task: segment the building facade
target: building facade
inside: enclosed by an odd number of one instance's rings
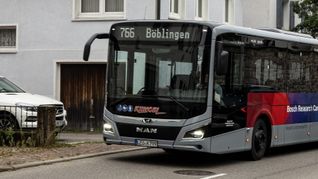
[[[266,19],[264,26],[276,27],[275,12],[272,8],[276,4],[276,0],[265,1],[259,0],[56,0],[52,1],[46,0],[30,0],[26,1],[10,0],[0,0],[0,75],[6,77],[20,86],[28,92],[40,94],[55,98],[62,101],[68,111],[70,127],[74,129],[92,129],[100,125],[102,116],[105,92],[105,74],[107,59],[107,41],[96,41],[92,47],[90,62],[83,62],[82,57],[84,44],[92,34],[99,32],[107,32],[114,22],[130,20],[155,19],[163,19],[209,21],[220,22],[243,26],[259,27],[264,25],[255,17],[262,17]],[[277,0],[285,2],[285,0]]]
[[[244,10],[242,16],[242,21],[243,19],[242,25],[247,27],[258,28],[275,28],[285,30],[292,30],[295,26],[301,22],[301,19],[295,14],[293,10],[293,6],[296,0],[265,0],[267,1],[261,0],[242,0],[242,7]]]

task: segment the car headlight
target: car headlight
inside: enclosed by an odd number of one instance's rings
[[[37,112],[37,107],[31,104],[23,103],[16,103],[15,105],[25,111],[30,112]]]

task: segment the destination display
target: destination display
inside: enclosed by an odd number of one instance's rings
[[[180,42],[178,41],[187,42],[200,42],[205,35],[208,31],[208,27],[204,27],[203,25],[193,24],[179,24],[181,25],[169,23],[167,24],[154,24],[144,25],[146,24],[130,26],[129,26],[124,24],[123,25],[113,26],[111,30],[111,34],[119,41],[161,41]]]

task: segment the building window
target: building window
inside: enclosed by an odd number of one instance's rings
[[[170,9],[169,18],[172,19],[180,19],[182,18],[183,8],[183,0],[170,0]]]
[[[233,0],[225,0],[225,9],[224,13],[225,11],[224,18],[225,16],[224,20],[226,23],[233,24],[234,14],[234,9]]]
[[[17,51],[17,25],[0,25],[0,53],[16,53]]]
[[[117,19],[122,20],[120,19],[125,19],[125,0],[73,0],[74,2],[74,10],[73,19],[76,20],[112,20]]]
[[[198,20],[203,20],[207,19],[207,1],[205,0],[196,0],[196,10],[195,19]]]
[[[295,26],[295,20],[297,16],[296,15],[294,11],[294,3],[296,3],[292,1],[291,3],[290,1],[290,6],[289,21],[289,30],[293,30]]]

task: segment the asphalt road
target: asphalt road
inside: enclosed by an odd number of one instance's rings
[[[48,178],[54,178],[59,179],[63,178],[72,179],[86,178],[121,179],[169,179],[171,178],[176,179],[181,178],[190,179],[205,178],[203,179],[220,178],[286,178],[290,179],[295,178],[318,178],[318,143],[310,144],[286,147],[272,150],[266,157],[259,161],[248,161],[243,153],[239,153],[224,155],[211,155],[194,153],[168,154],[159,149],[150,149],[102,156],[93,158],[77,160],[73,161],[22,169],[16,171],[4,172],[0,173],[0,179],[11,178],[27,179]]]

